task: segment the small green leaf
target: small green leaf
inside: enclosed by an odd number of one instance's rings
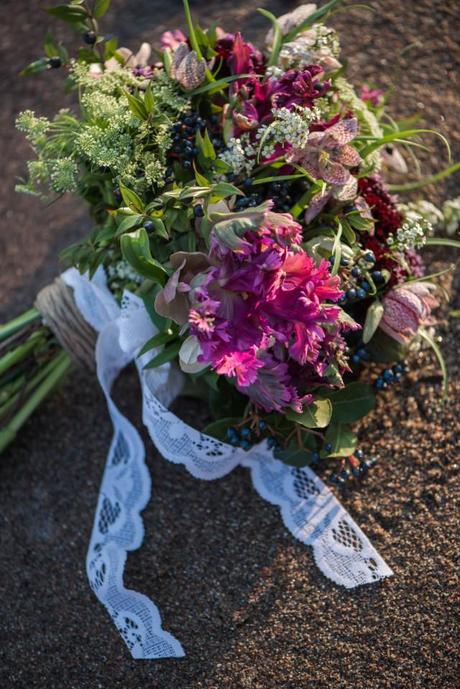
[[[211,436],[219,440],[228,442],[227,433],[227,429],[240,423],[241,419],[236,417],[228,417],[226,418],[222,418],[209,424],[204,428],[203,433]]]
[[[116,232],[115,236],[117,237],[134,228],[138,226],[142,223],[143,216],[138,214],[134,214],[134,215],[125,216],[118,226]]]
[[[94,7],[93,13],[95,17],[99,18],[103,16],[107,11],[109,7],[111,0],[96,0]]]
[[[289,42],[294,40],[297,35],[304,32],[332,9],[342,0],[331,0],[308,16],[302,23],[295,27],[288,33],[283,37],[283,42]]]
[[[384,306],[380,301],[376,300],[370,306],[367,311],[363,330],[363,334],[362,338],[364,344],[367,344],[372,338],[378,327],[384,312]]]
[[[138,194],[121,183],[120,186],[120,191],[122,195],[123,200],[127,206],[138,213],[142,213],[144,209],[144,205]]]
[[[44,57],[37,60],[31,63],[20,72],[20,76],[28,76],[42,72],[49,69],[49,65],[48,58]]]
[[[162,352],[153,358],[144,368],[147,369],[155,368],[174,359],[177,356],[181,346],[181,342],[182,341],[178,340],[173,343],[165,347]]]
[[[332,403],[332,422],[342,422],[349,423],[357,420],[365,416],[373,410],[375,406],[375,395],[371,387],[367,384],[359,382],[352,382],[342,389],[328,393],[328,397]]]
[[[329,399],[318,399],[310,405],[300,414],[290,410],[286,413],[286,418],[307,428],[324,428],[329,424],[332,414],[332,405]]]
[[[177,337],[177,332],[175,333],[171,331],[167,332],[158,333],[148,340],[142,348],[138,355],[139,357],[151,350],[156,348],[169,342]]]
[[[148,234],[144,228],[142,228],[132,233],[127,233],[122,235],[120,243],[123,256],[140,275],[149,279],[156,283],[164,285],[168,278],[168,274],[161,264],[152,257],[150,250],[150,246]]]
[[[325,435],[325,444],[332,444],[332,449],[328,454],[329,457],[343,457],[350,456],[355,451],[357,444],[357,438],[349,426],[343,423],[336,423],[329,425]]]
[[[53,16],[74,26],[83,24],[87,17],[87,12],[83,7],[76,5],[58,5],[58,6],[46,9],[46,12]]]
[[[305,449],[296,448],[288,449],[275,449],[274,454],[275,458],[290,466],[300,467],[304,467],[309,465],[311,460],[311,452]]]
[[[154,109],[155,105],[155,101],[152,90],[151,83],[150,81],[144,93],[144,106],[146,110],[147,113],[149,113]]]
[[[207,130],[206,128],[203,142],[203,146],[202,150],[205,157],[213,160],[217,158],[214,146],[211,141]]]
[[[128,91],[124,91],[126,97],[128,101],[129,106],[132,113],[141,120],[146,120],[148,117],[148,113],[143,101],[139,98],[133,95]]]

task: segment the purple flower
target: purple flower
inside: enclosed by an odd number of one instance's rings
[[[289,214],[274,214],[268,204],[252,211],[217,215],[211,235],[211,246],[205,270],[198,267],[203,258],[185,259],[186,254],[171,259],[176,271],[157,299],[156,309],[163,314],[183,323],[184,305],[188,304],[188,322],[191,336],[197,345],[196,363],[207,364],[218,373],[235,379],[236,387],[258,405],[268,411],[290,407],[298,411],[312,400],[311,389],[320,385],[328,385],[327,370],[332,366],[340,371],[345,369],[343,350],[346,345],[341,334],[351,325],[340,318],[341,309],[335,305],[342,293],[339,287],[339,278],[331,276],[329,263],[323,260],[318,265],[301,247],[301,227]],[[180,296],[180,318],[176,318],[173,310],[163,308],[165,304],[171,305]],[[193,262],[198,271],[190,270]]]
[[[438,305],[438,300],[433,296],[433,292],[436,288],[432,283],[415,281],[393,288],[383,299],[384,311],[379,327],[392,338],[402,344],[408,344],[417,333],[421,326],[431,324],[431,309]]]

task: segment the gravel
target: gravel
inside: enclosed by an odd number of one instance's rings
[[[430,352],[420,352],[417,370],[409,374],[401,386],[383,394],[377,409],[359,430],[363,449],[379,456],[379,462],[358,488],[343,495],[344,504],[396,573],[381,584],[345,591],[324,578],[313,563],[311,551],[298,543],[283,529],[277,510],[257,498],[243,469],[213,484],[195,480],[182,469],[163,460],[149,444],[147,460],[153,476],[153,499],[144,512],[146,536],[142,550],[129,555],[125,583],[153,598],[161,610],[165,628],[179,637],[187,652],[185,659],[154,662],[133,661],[106,613],[89,590],[83,566],[111,428],[103,399],[91,375],[76,371],[28,423],[17,442],[0,461],[0,589],[3,607],[0,625],[0,686],[18,689],[343,689],[455,689],[458,685],[458,640],[459,364],[459,321],[449,317],[449,308],[460,308],[458,297],[441,310],[440,334],[451,377],[449,402],[441,404],[439,372]],[[17,70],[37,55],[46,29],[51,23],[35,1],[3,0],[0,34],[1,123],[3,182],[0,192],[3,222],[0,231],[0,319],[29,305],[38,289],[58,272],[58,251],[90,229],[84,208],[69,198],[49,207],[13,193],[14,179],[23,174],[29,149],[12,125],[15,113],[29,107],[47,114],[63,103],[58,69],[34,79],[18,79]],[[356,83],[367,81],[394,88],[392,112],[400,116],[420,111],[426,123],[450,136],[455,160],[460,158],[459,97],[460,50],[454,35],[460,19],[459,2],[373,0],[374,13],[358,9],[343,10],[334,17]],[[114,0],[109,27],[134,49],[138,40],[155,38],[166,28],[182,24],[179,1]],[[248,35],[261,38],[265,19],[253,13],[258,2],[211,1],[192,3],[203,24],[217,20],[229,29],[248,27]],[[117,399],[140,429],[138,388],[132,370],[117,385]],[[434,142],[432,153],[424,155],[424,171],[431,172],[448,162],[441,142]],[[434,199],[458,194],[458,176],[431,192]],[[203,415],[198,405],[185,400],[178,409],[191,422]],[[453,256],[441,251],[431,253],[430,270],[445,267]],[[296,4],[281,1],[258,3],[277,13]]]

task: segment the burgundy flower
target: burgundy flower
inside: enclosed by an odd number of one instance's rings
[[[315,99],[324,95],[330,87],[330,82],[328,81],[322,83],[317,79],[318,75],[323,74],[322,68],[317,65],[310,65],[299,70],[291,69],[284,73],[276,83],[273,89],[271,100],[274,107],[279,108],[285,107],[291,109],[297,105],[303,107],[313,108]]]

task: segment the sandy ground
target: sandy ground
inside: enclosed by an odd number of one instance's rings
[[[448,405],[441,407],[438,372],[430,355],[421,354],[419,371],[383,399],[361,434],[362,446],[381,460],[361,486],[343,497],[344,503],[396,573],[382,584],[346,592],[325,579],[315,567],[310,550],[295,542],[282,526],[277,511],[257,498],[243,469],[211,484],[194,480],[183,468],[166,463],[149,445],[148,462],[153,475],[154,497],[145,511],[146,540],[141,550],[129,556],[126,583],[152,597],[161,609],[165,627],[181,639],[188,655],[183,659],[154,662],[133,661],[107,615],[89,590],[83,564],[111,429],[102,396],[90,375],[75,372],[61,389],[34,417],[9,453],[0,461],[0,592],[2,603],[0,627],[0,687],[7,689],[345,689],[453,689],[458,687],[458,499],[459,325],[444,308],[440,331],[452,381]],[[47,208],[13,192],[14,180],[23,173],[29,149],[13,126],[14,114],[27,107],[47,114],[63,103],[58,72],[27,80],[17,78],[18,70],[37,55],[49,21],[36,0],[3,0],[0,7],[2,184],[0,190],[3,220],[0,231],[0,319],[23,309],[59,269],[57,252],[88,231],[85,210],[71,198]],[[460,159],[459,96],[460,47],[454,40],[460,17],[459,2],[371,0],[375,13],[354,9],[334,16],[355,84],[368,80],[394,88],[392,111],[399,116],[421,111],[427,123],[450,137],[455,159]],[[139,40],[156,38],[165,28],[182,25],[179,0],[114,0],[109,29],[122,35],[123,42],[135,48]],[[210,1],[192,3],[203,24],[218,20],[230,30],[246,27],[249,37],[261,38],[265,20],[252,12],[259,4],[277,13],[295,6],[295,2]],[[135,377],[128,372],[117,387],[122,408],[132,414],[140,405]],[[437,170],[447,160],[441,144],[424,161],[425,172]],[[431,193],[441,199],[459,193],[459,176]],[[445,267],[452,257],[442,252],[431,256],[430,268]],[[192,422],[201,410],[184,401],[180,411]]]

